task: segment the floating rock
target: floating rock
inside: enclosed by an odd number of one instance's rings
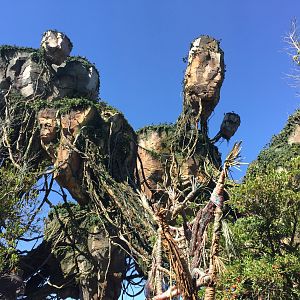
[[[240,117],[238,114],[231,112],[230,113],[226,113],[223,119],[220,129],[221,136],[227,140],[229,140],[235,133],[240,125]]]
[[[67,97],[70,98],[87,98],[93,100],[98,100],[99,87],[100,83],[99,78],[99,74],[96,68],[84,58],[78,57],[72,57],[66,62],[58,66],[53,65],[52,67],[46,66],[43,62],[43,54],[39,50],[18,48],[0,47],[0,51],[3,55],[0,56],[0,89],[4,94],[11,86],[11,91],[18,93],[24,98],[29,99],[36,98],[49,100]]]
[[[223,52],[219,46],[219,42],[216,40],[208,36],[199,36],[191,45],[188,58],[188,65],[185,73],[184,84],[184,111],[192,111],[192,115],[195,117],[197,122],[201,120],[202,124],[206,122],[209,117],[218,103],[220,96],[220,91],[224,78],[225,69]]]
[[[222,122],[220,128],[220,130],[215,137],[211,140],[214,144],[216,142],[221,138],[223,138],[227,140],[228,141],[236,132],[240,125],[240,116],[237,114],[233,112],[231,112],[225,114]]]
[[[57,118],[57,111],[53,109],[45,109],[40,111],[38,115],[38,119],[40,126],[40,134],[42,147],[47,151],[48,155],[52,158],[55,168],[54,177],[59,184],[65,188],[67,188],[72,196],[81,204],[85,204],[88,202],[86,193],[81,186],[83,161],[78,152],[74,151],[74,142],[82,127],[87,125],[94,120],[96,114],[96,110],[93,106],[86,109],[73,110],[69,113],[61,116],[59,120]],[[59,142],[56,148],[54,146],[54,142],[56,145],[58,127],[60,127],[60,135]]]
[[[41,43],[41,48],[44,49],[45,53],[45,57],[46,59],[50,64],[61,65],[67,58],[69,56],[73,46],[69,38],[64,34],[60,32],[49,30],[44,33],[43,36]]]
[[[68,189],[73,198],[81,204],[86,204],[89,198],[86,193],[82,185],[83,171],[83,158],[75,149],[77,139],[82,129],[88,127],[96,143],[103,155],[103,159],[102,163],[108,167],[110,175],[117,181],[123,181],[133,177],[134,172],[136,165],[136,139],[134,131],[129,125],[123,115],[117,111],[107,106],[102,103],[102,107],[98,109],[93,105],[83,108],[70,108],[68,112],[62,113],[56,109],[47,108],[42,110],[38,113],[38,119],[40,126],[40,137],[42,146],[52,160],[55,167],[54,177],[61,186]]]

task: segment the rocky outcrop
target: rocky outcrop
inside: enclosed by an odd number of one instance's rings
[[[170,183],[169,173],[177,174],[178,187],[182,190],[191,184],[195,180],[200,183],[204,183],[209,181],[209,176],[203,168],[205,157],[210,156],[215,168],[218,169],[221,164],[221,158],[217,148],[208,142],[200,139],[197,143],[195,152],[192,157],[185,159],[183,153],[178,150],[172,158],[172,144],[177,142],[176,137],[176,125],[159,125],[146,127],[138,131],[138,156],[139,154],[138,167],[139,177],[141,181],[141,187],[150,200],[153,196],[158,199],[161,197],[161,191],[165,190]]]
[[[64,34],[63,33],[51,30],[47,30],[43,35],[41,43],[41,47],[45,52],[45,58],[50,64],[61,65],[67,58],[69,56],[73,46],[69,38]]]
[[[97,139],[97,143],[103,156],[103,162],[110,170],[111,175],[118,181],[126,180],[133,175],[136,163],[136,148],[135,135],[133,131],[129,126],[123,115],[115,110],[112,110],[103,103],[101,107],[97,107],[92,105],[86,108],[78,109],[73,109],[65,113],[61,113],[59,109],[47,108],[40,110],[38,115],[38,119],[40,126],[40,135],[42,146],[46,151],[54,164],[54,177],[61,186],[68,189],[71,195],[81,204],[88,204],[89,198],[82,183],[83,173],[84,154],[78,152],[78,138],[82,134],[82,130],[92,132]],[[105,156],[109,156],[109,160],[105,160]],[[99,135],[97,136],[97,130]]]
[[[89,212],[84,209],[79,209],[77,205],[62,205],[58,207],[58,215],[53,210],[49,215],[45,228],[45,241],[51,245],[52,252],[58,260],[60,268],[54,272],[61,273],[65,279],[76,277],[78,284],[79,295],[80,299],[117,299],[121,291],[121,283],[125,269],[125,254],[120,248],[110,243],[110,239],[101,226],[92,224],[98,219],[95,213]],[[75,225],[70,216],[68,210],[73,211],[77,223],[75,228],[71,227]],[[56,230],[60,228],[60,222],[67,224],[62,232]]]
[[[220,47],[218,41],[208,36],[200,36],[199,38],[195,39],[191,45],[188,57],[188,65],[185,73],[184,82],[184,110],[186,111],[190,110],[190,113],[199,121],[203,124],[207,121],[219,101],[220,95],[220,90],[224,79],[225,69],[223,52]]]
[[[83,97],[95,100],[98,98],[99,86],[99,74],[96,68],[85,59],[78,57],[68,57],[72,48],[71,43],[68,37],[61,33],[48,31],[43,35],[42,48],[38,50],[29,48],[6,46],[0,46],[0,53],[1,57],[0,66],[0,85],[1,89],[4,94],[8,91],[18,93],[23,97],[27,99],[48,99],[48,100],[66,97]]]
[[[280,133],[274,136],[268,146],[263,149],[258,156],[257,160],[251,163],[251,164],[246,172],[250,174],[254,172],[264,173],[267,168],[272,167],[278,170],[286,170],[286,166],[290,164],[293,159],[299,157],[300,153],[299,133],[300,121],[300,110],[298,109],[290,116],[286,124]]]
[[[300,144],[300,125],[297,125],[294,130],[292,134],[289,136],[288,140],[289,144]]]
[[[83,178],[86,161],[98,161],[92,167],[99,167],[106,172],[97,176],[107,178],[114,183],[133,181],[136,164],[136,137],[135,133],[122,114],[115,109],[98,100],[99,74],[95,67],[82,57],[68,57],[72,47],[71,43],[67,36],[55,31],[49,31],[44,34],[40,50],[28,48],[5,46],[0,47],[0,97],[1,139],[0,144],[1,162],[10,160],[18,169],[28,165],[31,171],[48,167],[46,172],[51,173],[60,186],[67,189],[71,195],[80,205],[80,209],[88,206],[92,210],[91,196],[94,191],[87,191],[87,187],[91,181],[95,182],[99,178],[90,178],[89,182]],[[91,211],[81,210],[80,220],[75,221],[76,225],[71,222],[74,227],[83,222],[80,230],[76,233],[62,220],[66,220],[66,215],[57,214],[53,219],[49,215],[48,230],[54,221],[57,235],[47,234],[42,245],[20,260],[20,267],[24,273],[21,283],[26,280],[25,299],[44,299],[53,292],[63,298],[74,297],[85,299],[118,299],[125,270],[125,255],[123,250],[112,244],[104,227],[90,226],[85,219],[91,215]],[[108,204],[109,196],[99,187],[98,199]],[[72,248],[64,246],[76,240],[78,247],[76,254]],[[104,221],[98,219],[98,223]],[[89,149],[92,144],[93,150]]]

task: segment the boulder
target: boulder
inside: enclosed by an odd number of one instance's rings
[[[45,97],[47,93],[46,88],[48,79],[45,75],[43,68],[40,64],[36,62],[29,57],[22,65],[19,75],[15,78],[15,82],[14,86],[20,93],[24,98],[41,98]]]
[[[100,83],[99,78],[99,74],[96,68],[84,58],[80,57],[70,57],[58,66],[54,65],[50,66],[45,63],[45,53],[40,50],[30,49],[18,47],[3,47],[0,50],[0,77],[0,90],[4,93],[11,88],[11,92],[20,94],[23,98],[28,99],[36,98],[52,100],[67,97],[71,98],[78,97],[87,98],[93,100],[98,100],[99,87]]]
[[[224,58],[223,52],[219,46],[219,42],[216,40],[208,36],[201,36],[192,42],[188,57],[188,65],[185,73],[184,82],[184,102],[185,110],[191,110],[194,117],[196,117],[198,122],[200,117],[202,123],[206,122],[216,106],[219,102],[221,85],[223,83],[225,71]]]
[[[82,58],[72,58],[64,64],[56,69],[56,75],[53,82],[53,93],[50,98],[77,97],[82,97],[95,100],[98,98],[99,88],[99,74],[95,67]]]
[[[45,57],[46,59],[50,64],[61,65],[67,58],[69,56],[73,46],[69,38],[64,34],[60,32],[52,30],[47,30],[43,35],[41,43],[41,48],[44,49],[45,53]]]
[[[83,151],[85,144],[78,145],[77,140],[81,133],[81,130],[89,128],[90,136],[97,146],[101,154],[103,166],[107,167],[111,176],[117,181],[126,181],[128,178],[133,179],[136,165],[136,140],[134,132],[127,122],[123,115],[117,111],[102,103],[101,107],[96,108],[95,104],[84,108],[71,107],[65,112],[52,108],[46,108],[39,111],[38,115],[38,119],[40,127],[40,137],[42,146],[52,160],[55,169],[54,174],[55,179],[62,187],[67,188],[73,198],[83,205],[87,203],[89,198],[82,183],[84,156],[78,152],[78,147]],[[66,99],[61,101],[61,105],[68,99]]]

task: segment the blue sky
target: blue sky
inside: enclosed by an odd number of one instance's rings
[[[0,35],[0,44],[12,44],[23,46],[39,47],[42,33],[49,28],[65,32],[70,38],[74,45],[72,54],[85,56],[96,65],[101,75],[101,86],[100,95],[105,101],[121,110],[135,129],[151,124],[176,121],[182,107],[182,81],[186,65],[182,60],[188,53],[190,42],[201,34],[207,34],[221,40],[221,46],[225,53],[225,61],[227,68],[226,76],[221,93],[221,99],[210,121],[210,135],[214,136],[218,130],[224,113],[232,111],[240,114],[242,122],[240,128],[229,145],[225,142],[220,146],[224,156],[228,152],[234,140],[243,140],[243,156],[247,162],[251,162],[272,136],[280,131],[289,115],[299,106],[299,100],[296,96],[297,90],[290,87],[291,82],[287,75],[293,72],[293,66],[285,50],[286,45],[283,40],[290,28],[291,20],[295,17],[300,21],[300,0],[254,0],[250,1],[232,0],[144,0],[80,0],[24,1],[16,0],[1,2]]]
[[[221,40],[221,46],[225,52],[225,60],[227,70],[220,101],[210,121],[210,135],[212,136],[218,131],[224,112],[234,111],[240,114],[242,122],[239,130],[232,140],[243,140],[243,155],[248,163],[252,161],[271,137],[281,129],[287,118],[299,105],[299,98],[295,98],[297,90],[290,87],[287,74],[292,73],[292,64],[285,50],[286,45],[283,40],[290,27],[291,20],[296,16],[300,20],[300,0],[267,0],[263,1],[219,0],[212,1],[196,0],[154,0],[150,1],[134,0],[106,0],[72,1],[68,0],[34,1],[23,1],[5,2],[1,5],[3,13],[0,20],[0,44],[13,44],[25,46],[38,47],[43,32],[50,28],[65,32],[72,39],[74,46],[72,54],[85,56],[91,61],[95,63],[101,74],[101,86],[100,95],[105,101],[121,110],[135,129],[152,123],[175,122],[182,108],[182,81],[185,68],[182,58],[186,56],[192,40],[202,34],[207,34]],[[221,147],[224,156],[231,145],[224,142]]]

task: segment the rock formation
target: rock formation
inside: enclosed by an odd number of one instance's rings
[[[195,218],[195,206],[203,205],[203,199],[209,196],[215,185],[221,166],[221,158],[217,148],[207,136],[207,130],[198,130],[198,123],[206,128],[208,119],[220,99],[220,90],[224,75],[223,53],[217,41],[207,36],[202,36],[194,41],[190,50],[184,82],[184,96],[183,111],[176,124],[146,127],[135,133],[122,114],[115,109],[98,100],[99,84],[99,73],[93,65],[81,57],[69,57],[73,44],[65,34],[55,31],[47,31],[43,36],[40,49],[5,46],[0,47],[0,101],[1,141],[0,146],[1,160],[21,174],[24,170],[35,175],[35,180],[50,174],[44,185],[45,195],[44,201],[52,207],[45,225],[44,240],[39,246],[20,258],[18,268],[23,271],[22,279],[26,284],[23,299],[44,299],[52,293],[62,298],[72,297],[83,299],[118,299],[121,289],[121,281],[127,277],[128,263],[134,261],[140,276],[145,276],[153,266],[152,258],[156,250],[158,229],[164,221],[183,226],[186,238],[191,234],[186,217]],[[53,180],[66,189],[78,204],[68,202],[63,190],[61,196],[64,203],[56,206],[49,204],[48,195],[51,191]],[[239,117],[232,113],[227,114],[220,130],[220,137],[228,139],[234,134],[240,122]]]
[[[180,175],[177,179],[178,188],[182,190],[188,187],[194,180],[203,184],[209,182],[210,178],[209,174],[204,170],[205,158],[210,156],[210,162],[214,168],[218,169],[221,164],[221,158],[217,148],[211,144],[207,144],[204,140],[198,139],[194,155],[185,159],[184,154],[179,151],[175,153],[175,157],[172,157],[172,147],[174,147],[176,131],[176,125],[160,125],[156,126],[151,126],[143,128],[138,132],[138,153],[140,160],[138,163],[139,176],[141,181],[141,189],[145,192],[149,199],[153,198],[160,199],[162,190],[163,192],[170,183],[171,179],[167,176],[172,172]],[[172,161],[176,158],[176,164]]]
[[[41,47],[45,52],[45,57],[48,62],[52,64],[59,65],[61,65],[67,58],[70,54],[73,46],[69,38],[64,34],[56,31],[50,30],[46,32],[45,32],[42,39],[41,43]]]
[[[225,69],[223,51],[220,49],[219,42],[208,36],[200,36],[199,38],[195,39],[191,45],[188,57],[188,65],[185,73],[184,82],[184,101],[185,111],[190,113],[190,114],[196,121],[200,120],[202,125],[205,125],[209,117],[218,103],[220,96],[220,90],[224,79]]]

